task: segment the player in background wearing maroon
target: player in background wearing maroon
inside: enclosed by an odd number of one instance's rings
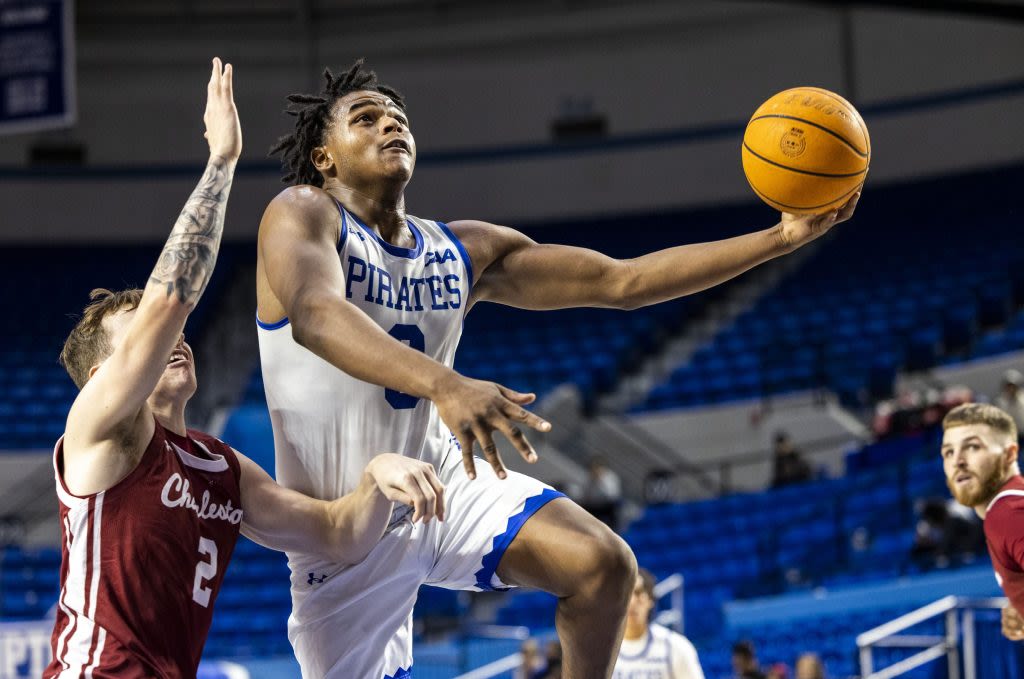
[[[1003,410],[988,404],[971,403],[959,406],[948,413],[943,421],[944,434],[941,451],[947,484],[957,502],[973,509],[983,519],[985,536],[997,579],[1009,601],[1002,614],[1003,635],[1012,640],[1024,640],[1024,620],[1019,612],[1024,610],[1024,482],[1018,464],[1017,430],[1013,419]]]
[[[232,69],[214,58],[204,119],[211,155],[205,173],[177,220],[144,291],[93,291],[93,300],[67,341],[60,358],[80,390],[68,416],[65,433],[55,447],[54,462],[64,545],[57,618],[52,638],[53,659],[43,677],[195,677],[212,616],[213,605],[240,531],[268,548],[316,551],[342,566],[362,560],[384,533],[395,501],[415,505],[414,520],[443,519],[443,488],[429,465],[394,454],[374,458],[355,491],[332,502],[318,501],[279,486],[258,466],[216,438],[185,428],[184,409],[197,387],[192,352],[181,331],[204,290],[216,261],[234,168],[241,149],[241,134],[232,94]]]

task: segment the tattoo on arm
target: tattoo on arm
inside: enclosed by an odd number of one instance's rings
[[[224,224],[226,205],[232,182],[234,168],[232,163],[215,156],[210,161],[201,179],[185,205],[167,241],[150,278],[151,283],[164,287],[167,297],[176,296],[182,304],[196,305],[212,274],[219,249]]]

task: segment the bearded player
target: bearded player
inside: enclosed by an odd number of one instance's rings
[[[651,621],[656,602],[655,593],[655,577],[647,570],[640,567],[628,606],[624,636],[613,673],[613,679],[705,679],[695,647],[686,637]]]
[[[362,451],[395,450],[436,465],[448,491],[449,516],[444,525],[409,526],[388,535],[361,566],[346,569],[291,551],[293,610],[288,631],[305,677],[406,677],[411,664],[411,611],[422,582],[454,589],[486,590],[530,585],[558,596],[556,624],[562,642],[566,677],[606,677],[611,673],[637,568],[629,548],[613,532],[565,497],[530,477],[506,471],[494,444],[494,431],[502,433],[529,462],[536,457],[521,428],[547,431],[551,426],[524,408],[535,396],[460,375],[451,368],[466,312],[476,303],[487,301],[536,310],[584,306],[635,308],[703,290],[806,243],[852,215],[856,198],[841,210],[816,217],[787,216],[773,228],[724,241],[673,248],[624,262],[585,249],[539,244],[512,229],[471,219],[446,223],[409,216],[403,195],[416,161],[416,144],[402,97],[357,63],[340,77],[328,73],[320,94],[289,96],[296,128],[271,150],[282,155],[289,187],[270,203],[260,224],[257,281],[259,339],[264,383],[275,435],[277,478],[282,484],[320,498],[335,498],[350,490],[368,460]],[[473,445],[478,443],[489,466],[476,469]],[[305,572],[323,572],[326,581],[308,584]],[[367,595],[376,599],[371,609],[361,603]]]
[[[987,544],[999,584],[1010,601],[1002,613],[1003,635],[1012,640],[1024,640],[1024,620],[1019,613],[1024,610],[1024,482],[1018,464],[1018,432],[1013,419],[1008,413],[990,404],[970,403],[953,408],[943,419],[944,433],[941,452],[947,484],[953,496],[960,504],[974,509],[982,520]]]
[[[192,353],[181,330],[205,288],[217,257],[232,178],[242,142],[232,94],[232,70],[214,59],[205,118],[211,155],[205,172],[169,236],[145,290],[98,291],[66,342],[60,358],[80,391],[69,413],[64,435],[55,447],[54,464],[64,543],[59,604],[52,640],[53,659],[43,677],[195,677],[218,591],[240,531],[270,548],[307,550],[340,563],[355,563],[366,555],[384,532],[395,499],[416,504],[415,519],[442,516],[443,489],[428,464],[397,455],[376,456],[350,494],[332,502],[311,499],[279,486],[254,463],[216,438],[185,428],[184,409],[197,386]]]

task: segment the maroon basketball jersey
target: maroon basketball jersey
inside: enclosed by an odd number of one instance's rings
[[[1004,486],[988,506],[984,523],[984,529],[997,580],[1013,606],[1019,611],[1024,612],[1024,478],[1018,475],[1011,478]]]
[[[240,464],[228,445],[205,434],[189,430],[188,439],[176,438],[157,423],[153,437],[139,464],[127,477],[103,492],[81,497],[70,494],[62,479],[63,439],[55,445],[54,461],[63,537],[60,598],[51,643],[53,659],[43,678],[195,677],[211,622],[214,603],[239,534],[242,512],[240,505]]]

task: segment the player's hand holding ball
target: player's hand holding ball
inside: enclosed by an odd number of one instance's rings
[[[414,507],[413,523],[421,520],[425,523],[434,518],[443,521],[445,508],[444,501],[445,488],[437,476],[433,465],[401,455],[387,453],[379,455],[372,459],[366,468],[366,473],[370,475],[380,491],[388,500]]]
[[[1012,605],[1008,604],[1002,610],[1002,634],[1008,639],[1014,641],[1024,640],[1024,618]]]
[[[787,213],[782,213],[782,217],[778,227],[780,239],[784,248],[790,252],[826,233],[835,225],[851,218],[861,195],[858,190],[842,208],[817,215],[806,215]]]
[[[820,88],[801,87],[780,92],[769,99],[756,110],[745,130],[742,148],[743,169],[749,183],[757,195],[766,203],[783,213],[778,229],[781,245],[787,250],[793,250],[824,234],[833,226],[850,218],[855,210],[868,170],[871,154],[870,138],[864,121],[853,105],[838,95]]]
[[[211,77],[208,86],[208,98],[204,116],[206,131],[204,136],[208,141],[211,154],[232,162],[237,160],[242,150],[242,140],[240,124],[233,96],[233,70],[231,64],[223,65],[220,58],[213,58]]]

